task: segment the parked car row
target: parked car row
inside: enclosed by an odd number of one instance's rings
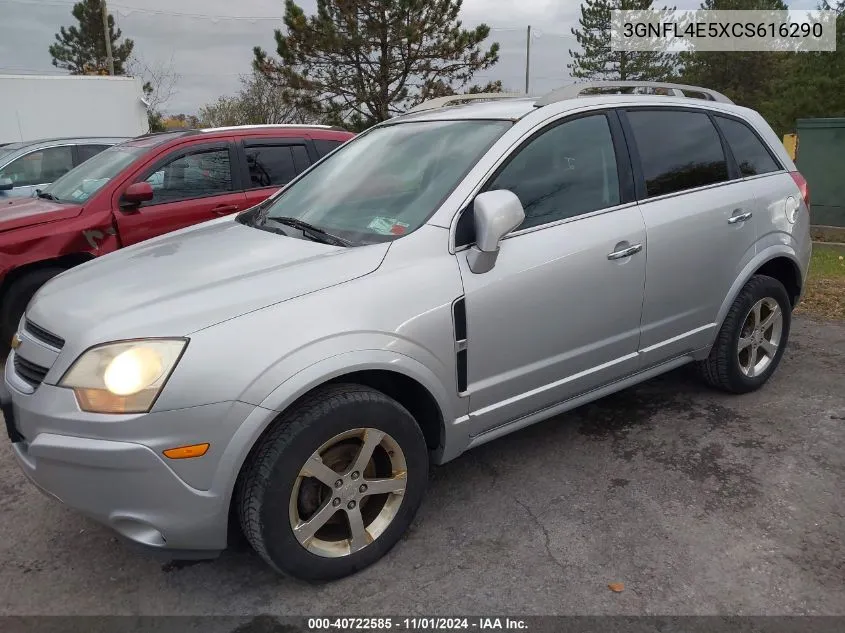
[[[479,95],[440,98],[367,130],[303,173],[308,164],[347,136],[335,131],[224,130],[145,137],[110,148],[48,187],[39,198],[5,208],[0,247],[15,262],[5,284],[14,302],[3,323],[11,325],[35,287],[64,267],[135,244],[55,277],[29,302],[14,339],[0,398],[15,457],[25,474],[42,489],[138,545],[179,558],[213,557],[226,547],[235,520],[256,552],[273,568],[298,578],[325,580],[351,574],[376,561],[404,536],[423,498],[430,463],[445,463],[473,447],[691,362],[709,385],[735,394],[758,390],[775,371],[787,346],[793,309],[802,297],[811,254],[808,185],[763,117],[711,90],[695,88],[704,98],[686,98],[683,85],[643,83],[643,87],[679,90],[672,95],[581,95],[594,84],[576,84],[537,99]],[[460,99],[492,102],[449,107]],[[294,181],[257,205],[295,173]]]
[[[129,139],[112,137],[94,138],[62,138],[5,144],[0,147],[0,200],[12,197],[31,197],[37,189],[42,189],[74,168],[105,149]]]
[[[353,135],[343,130],[324,126],[293,126],[279,125],[205,129],[146,135],[107,147],[104,140],[92,146],[103,150],[41,189],[37,197],[0,200],[0,341],[7,346],[31,297],[44,282],[61,272],[93,258],[177,229],[244,210],[259,203]],[[58,159],[50,152],[67,150],[67,156],[84,156],[91,146],[81,144],[44,147],[39,167]],[[22,174],[21,160],[29,160],[31,153],[11,161],[8,168]],[[43,177],[17,180],[30,183]]]

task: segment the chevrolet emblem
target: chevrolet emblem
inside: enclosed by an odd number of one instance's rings
[[[15,350],[15,349],[19,348],[21,344],[21,340],[18,335],[18,333],[14,334],[11,340],[11,349]]]

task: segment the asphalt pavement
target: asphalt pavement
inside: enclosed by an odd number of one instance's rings
[[[109,531],[38,493],[19,471],[8,446],[0,446],[0,615],[129,614],[330,615],[535,614],[800,614],[845,615],[845,325],[796,318],[784,362],[766,388],[746,396],[731,396],[709,390],[683,369],[475,449],[431,474],[429,493],[410,532],[384,560],[354,577],[316,586],[278,577],[245,547],[229,551],[213,562],[165,564],[126,548]],[[619,593],[608,589],[610,583],[623,583]]]

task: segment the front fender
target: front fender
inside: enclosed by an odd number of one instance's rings
[[[401,353],[382,349],[364,349],[351,352],[341,353],[306,367],[287,378],[260,403],[261,408],[274,411],[283,411],[300,397],[316,387],[340,376],[354,372],[370,370],[381,370],[401,374],[418,382],[429,391],[436,401],[445,420],[454,419],[454,411],[447,390],[433,371],[415,359]]]
[[[235,480],[252,448],[270,424],[288,407],[307,392],[330,380],[351,372],[370,370],[382,370],[402,374],[417,381],[431,393],[440,408],[445,423],[455,419],[455,408],[446,389],[432,370],[417,360],[401,353],[382,349],[363,349],[338,354],[301,368],[289,375],[269,393],[240,426],[225,449],[215,474],[212,489],[225,498],[227,507],[232,495]]]

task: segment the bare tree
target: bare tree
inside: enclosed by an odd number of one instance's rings
[[[284,89],[277,81],[258,72],[254,72],[249,75],[241,76],[241,89],[238,94],[246,124],[308,123],[313,121],[314,117],[296,104],[284,98]]]
[[[285,99],[284,89],[273,79],[255,71],[249,75],[244,75],[240,77],[241,88],[235,96],[221,96],[214,102],[200,108],[199,115],[201,124],[206,127],[213,127],[235,125],[293,123],[308,123],[315,122],[315,117],[297,104]]]
[[[139,57],[135,56],[130,59],[127,64],[127,75],[138,77],[142,78],[150,129],[151,132],[164,130],[162,110],[176,93],[176,87],[180,79],[179,75],[175,72],[174,67],[173,56],[166,62],[147,63]]]
[[[243,113],[239,97],[235,96],[220,96],[217,100],[200,107],[198,114],[200,126],[205,128],[230,126],[235,125],[242,125],[244,120]]]

